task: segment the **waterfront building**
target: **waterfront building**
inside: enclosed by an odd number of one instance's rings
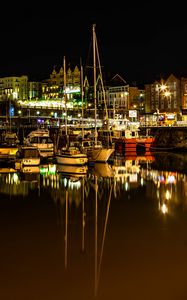
[[[28,99],[28,76],[22,75],[24,76],[12,76],[8,77],[0,78],[0,100],[8,100],[6,99],[18,101],[19,100],[24,100]]]
[[[150,84],[146,84],[145,87],[146,112],[150,112],[153,113],[159,110],[159,112],[166,112],[170,113],[173,112],[178,113],[180,110],[182,105],[181,92],[181,84],[180,79],[179,79],[175,76],[172,73],[168,78],[164,79],[159,80],[161,81],[156,80],[154,83]]]
[[[60,99],[63,97],[64,93],[63,89],[64,83],[64,71],[63,67],[60,67],[59,71],[56,70],[56,67],[54,67],[49,79],[46,79],[42,81],[42,98],[45,99]],[[69,92],[69,96],[68,99],[73,99],[73,95],[78,93],[80,99],[80,71],[79,69],[76,65],[73,70],[69,67],[68,68],[66,74],[66,83],[67,91]]]
[[[141,119],[144,124],[160,125],[165,124],[172,124],[179,122],[187,123],[187,78],[183,77],[178,77],[173,74],[140,87],[135,84],[129,84],[121,75],[117,74],[112,77],[104,80],[98,76],[97,83],[98,117],[102,120],[105,108],[107,105],[109,118],[130,118],[131,112],[136,112],[137,119]],[[0,114],[5,116],[12,106],[15,106],[13,115],[22,116],[42,116],[59,118],[63,118],[64,108],[64,70],[62,66],[58,68],[55,66],[48,78],[41,81],[42,82],[29,81],[27,75],[0,78]],[[81,70],[78,66],[72,67],[68,65],[66,73],[66,92],[70,115],[75,118],[80,118],[83,112],[82,105],[84,109],[84,118],[90,117],[94,117],[94,111],[93,86],[92,79],[84,73],[83,87],[81,84]],[[102,85],[104,83],[104,90]]]
[[[157,120],[167,124],[172,124],[184,119],[183,113],[187,110],[187,78],[179,78],[172,74],[170,74],[167,78],[158,80],[150,84],[145,84],[145,113],[154,115],[153,114],[157,115]]]
[[[29,81],[28,84],[28,99],[31,100],[38,100],[42,98],[42,86],[41,82],[31,81]]]
[[[120,117],[125,118],[123,117],[127,114],[129,107],[129,86],[124,78],[123,78],[118,74],[114,75],[110,81],[109,79],[108,85],[106,91],[107,106],[109,111],[109,117],[114,119]]]
[[[181,89],[182,105],[182,110],[181,108],[182,118],[183,122],[187,123],[187,78],[182,77],[181,80]]]

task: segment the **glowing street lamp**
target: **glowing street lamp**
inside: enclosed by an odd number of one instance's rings
[[[156,109],[157,119],[157,126],[159,122],[159,116],[160,100],[160,94],[161,96],[161,101],[164,94],[164,97],[167,90],[167,85],[162,83],[163,84],[157,85],[157,89],[156,89],[158,93],[158,101]]]
[[[160,88],[161,91],[163,91],[167,89],[167,86],[165,84],[161,84],[159,88]]]
[[[170,97],[171,96],[171,92],[169,91],[167,91],[163,94],[167,97]]]

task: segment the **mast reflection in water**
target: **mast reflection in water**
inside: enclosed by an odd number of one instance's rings
[[[185,155],[179,154],[163,153],[149,157],[123,158],[115,158],[112,164],[96,164],[83,175],[66,174],[59,172],[55,165],[40,166],[38,170],[19,172],[12,169],[0,169],[0,190],[1,276],[0,291],[2,299],[17,299],[21,300],[46,299],[146,299],[185,299],[187,293],[186,288],[186,276],[187,263],[186,259],[187,241],[186,233],[187,221],[187,205],[186,198],[187,194],[186,173],[187,160]]]

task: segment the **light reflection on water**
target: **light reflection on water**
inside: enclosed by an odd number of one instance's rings
[[[163,153],[148,157],[138,157],[134,159],[116,158],[113,164],[98,164],[88,169],[86,175],[63,175],[55,165],[43,166],[31,173],[18,173],[0,169],[0,198],[1,274],[0,293],[2,299],[86,299],[185,299],[187,295],[186,283],[187,217],[187,209],[186,156],[179,154]]]

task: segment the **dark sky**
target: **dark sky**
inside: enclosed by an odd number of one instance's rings
[[[0,17],[1,36],[0,77],[28,75],[30,80],[41,80],[49,77],[54,65],[59,66],[63,64],[63,56],[65,55],[67,60],[72,66],[79,65],[80,56],[85,63],[88,55],[92,34],[92,24],[96,22],[96,32],[101,62],[104,67],[104,71],[109,77],[118,73],[128,82],[137,82],[137,84],[148,83],[172,73],[177,76],[187,76],[187,21],[184,4],[178,2],[174,4],[160,3],[138,4],[132,1],[121,4],[106,4],[102,6],[89,2],[85,4],[66,4],[53,1],[41,4],[40,0],[24,4],[5,4],[4,14],[2,8]]]

